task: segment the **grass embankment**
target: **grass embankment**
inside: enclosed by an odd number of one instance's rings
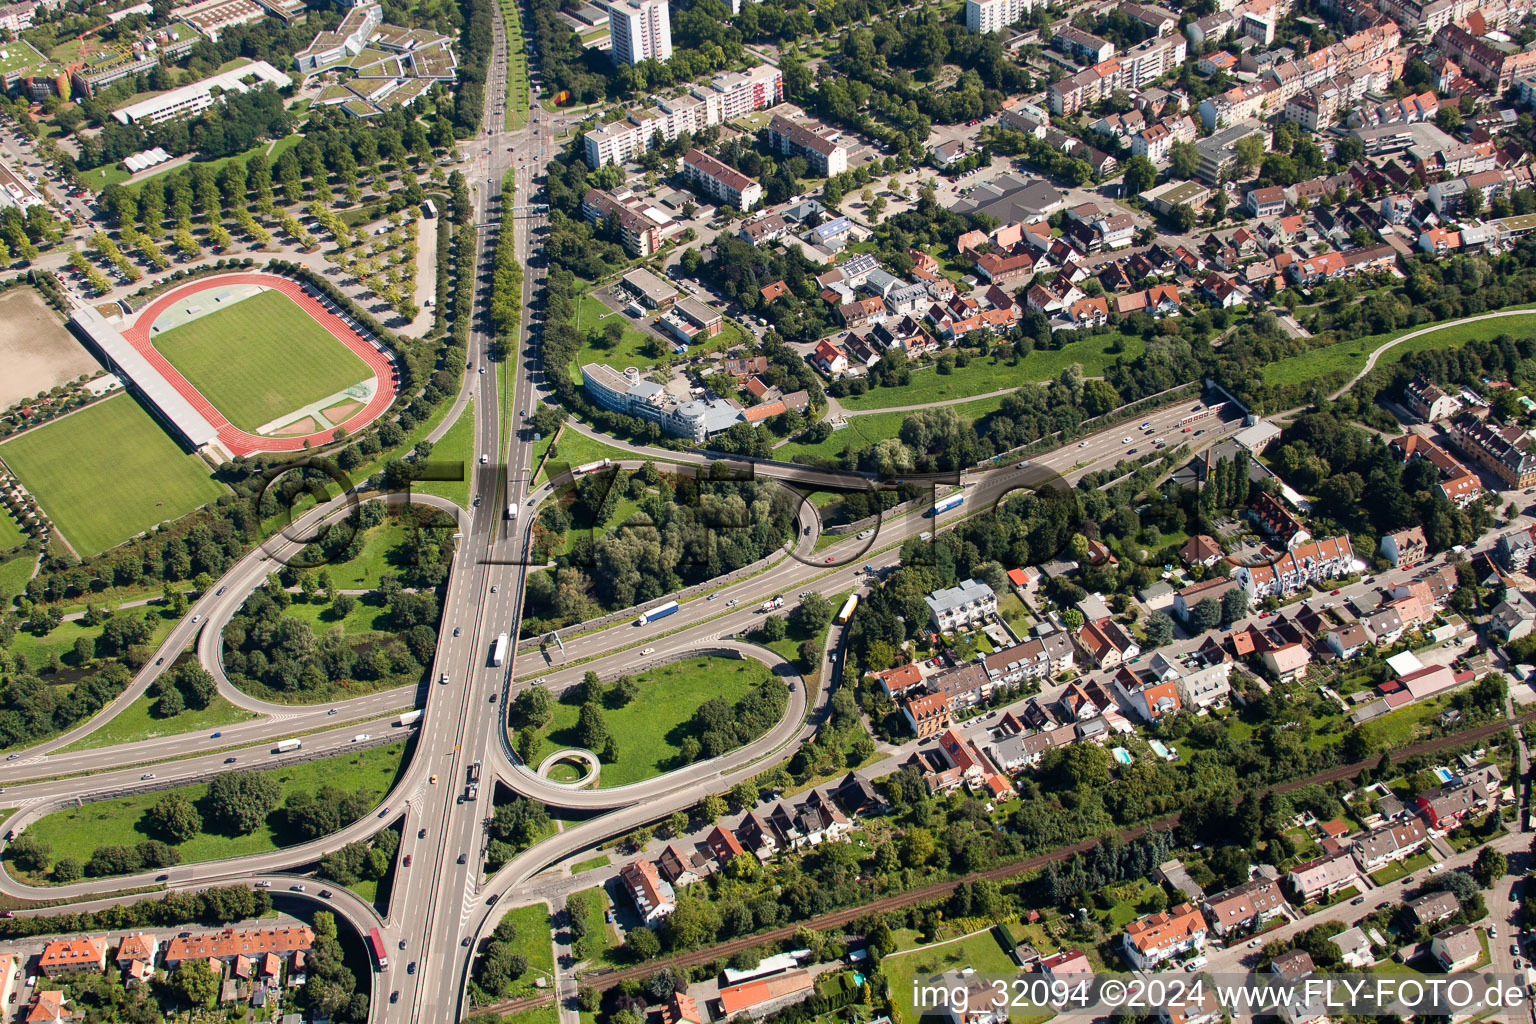
[[[1073,363],[1081,363],[1085,376],[1101,376],[1118,358],[1135,359],[1145,350],[1145,341],[1139,336],[1110,333],[1067,342],[1060,350],[1034,350],[1014,365],[991,357],[973,356],[966,367],[956,367],[951,374],[941,376],[933,366],[914,368],[908,385],[895,388],[873,388],[863,395],[840,398],[839,403],[847,410],[866,410],[908,406],[980,395],[1033,382],[1052,380]]]
[[[1371,352],[1394,339],[1426,328],[1421,327],[1340,341],[1334,344],[1272,362],[1263,368],[1264,383],[1273,386],[1292,385],[1335,374],[1354,374],[1363,368]],[[1489,339],[1502,335],[1528,336],[1536,332],[1536,311],[1527,316],[1515,315],[1468,323],[1453,324],[1398,344],[1383,354],[1376,367],[1389,366],[1414,353],[1434,348],[1446,349],[1458,347],[1472,340]]]
[[[772,675],[769,669],[759,661],[706,657],[674,662],[635,676],[640,695],[626,707],[603,709],[608,732],[617,741],[619,760],[602,766],[599,788],[622,786],[643,781],[675,769],[682,740],[689,734],[687,725],[704,701],[717,697],[733,704]],[[555,705],[553,720],[542,738],[533,765],[558,749],[580,746],[577,725],[580,703],[560,699]]]
[[[424,480],[413,482],[411,490],[446,498],[463,507],[468,506],[471,480],[476,469],[476,459],[473,451],[474,431],[474,404],[470,402],[455,422],[434,445],[429,463],[458,464],[462,467],[462,480]]]
[[[404,765],[405,742],[284,767],[270,769],[281,789],[279,805],[257,829],[243,836],[205,832],[175,846],[183,864],[260,854],[292,844],[296,840],[284,830],[281,802],[292,792],[313,792],[325,785],[348,792],[369,791],[381,797],[392,788]],[[28,827],[27,832],[51,848],[52,858],[75,857],[84,864],[96,848],[105,845],[133,845],[157,837],[149,832],[145,814],[167,791],[184,794],[206,817],[207,784],[196,784],[160,792],[142,793],[48,814]],[[44,877],[19,875],[36,885],[46,881]],[[13,874],[19,874],[13,864],[6,865]],[[249,766],[261,770],[261,763]]]
[[[204,732],[259,717],[235,706],[222,697],[216,697],[205,709],[185,710],[180,714],[166,718],[157,717],[152,711],[156,701],[146,696],[142,696],[116,716],[88,735],[62,748],[62,752],[86,750],[186,733]]]
[[[903,423],[911,412],[881,412],[849,417],[845,428],[835,431],[824,441],[818,444],[792,442],[775,450],[774,458],[791,462],[798,454],[827,459],[835,458],[846,448],[860,449],[897,436]],[[974,420],[997,410],[1001,404],[1004,396],[995,396],[970,402],[960,403],[952,407],[961,419]]]

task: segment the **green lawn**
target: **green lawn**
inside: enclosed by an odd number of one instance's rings
[[[73,856],[85,863],[99,845],[131,845],[152,838],[143,824],[147,811],[164,793],[147,793],[94,803],[48,815],[28,827],[28,832],[50,846],[54,857]],[[347,791],[369,790],[381,798],[392,787],[403,766],[404,742],[335,757],[327,758],[273,770],[284,798],[293,791],[315,791],[325,784]],[[283,813],[280,807],[269,816],[267,822],[247,835],[202,834],[177,846],[183,864],[257,854],[289,845],[293,840],[282,831]],[[183,793],[201,808],[208,788],[204,783],[167,791]]]
[[[592,897],[585,919],[587,930],[581,942],[588,954],[584,959],[590,959],[620,944],[613,928],[607,922],[605,914],[611,902],[603,886],[596,886],[584,892]]]
[[[1336,373],[1356,374],[1363,366],[1370,353],[1395,337],[1421,330],[1423,326],[1401,331],[1347,340],[1267,364],[1263,370],[1264,383],[1271,385],[1295,384]],[[1454,348],[1472,340],[1493,338],[1505,333],[1517,337],[1536,334],[1536,312],[1528,316],[1513,316],[1449,326],[1395,346],[1387,351],[1377,363],[1378,367],[1391,365],[1413,353],[1434,348]]]
[[[1389,864],[1370,874],[1371,880],[1378,885],[1384,885],[1406,876],[1431,864],[1433,859],[1426,850],[1401,861]]]
[[[581,382],[580,365],[591,362],[603,363],[621,371],[630,365],[642,369],[653,364],[654,360],[642,351],[647,344],[656,338],[635,326],[639,322],[624,312],[615,312],[593,295],[583,295],[578,305],[577,327],[584,341],[570,369],[574,380]],[[602,329],[611,319],[624,326],[623,337],[611,348],[603,347]],[[592,342],[596,337],[598,344]]]
[[[271,289],[151,337],[154,345],[194,387],[237,427],[252,432],[274,419],[367,379],[372,374],[367,365],[287,296]]]
[[[32,493],[69,542],[83,556],[92,556],[164,521],[177,519],[225,493],[198,457],[186,454],[129,394],[109,398],[0,444],[0,457]]]
[[[343,590],[376,588],[385,573],[396,571],[391,562],[391,552],[404,543],[414,528],[404,519],[389,515],[381,525],[365,530],[363,548],[356,558],[344,562],[328,563],[322,568],[329,573],[333,586]]]
[[[605,854],[578,862],[571,867],[571,871],[572,875],[596,868],[607,866],[611,863],[609,856]]]
[[[28,536],[14,517],[5,510],[0,508],[0,551],[7,551],[25,542]]]
[[[914,1005],[913,979],[922,980],[940,972],[957,972],[970,967],[982,975],[1016,976],[1019,970],[1007,951],[1003,949],[994,929],[965,939],[933,947],[919,947],[911,951],[889,955],[882,960],[880,970],[888,980],[891,997],[906,1020],[916,1020],[923,1014]]]
[[[24,554],[0,564],[0,608],[8,608],[16,596],[25,592],[26,585],[30,578],[37,559],[33,556]]]
[[[374,632],[384,633],[389,627],[389,612],[380,602],[360,598],[345,617],[339,616],[334,605],[329,602],[306,603],[299,600],[291,604],[282,614],[302,620],[310,624],[318,637],[339,626],[345,636],[355,637]],[[323,699],[334,700],[336,696],[330,696]]]
[[[174,168],[164,168],[136,177],[132,176],[118,163],[103,166],[80,174],[81,181],[86,187],[98,192],[110,184],[127,182],[131,179],[128,190],[133,191],[145,181],[171,171],[184,172],[188,165],[179,165]],[[259,152],[267,152],[270,160],[275,163],[280,155],[298,144],[304,136],[295,132],[274,143],[264,142],[243,153],[209,162],[209,166],[216,173],[229,161],[236,160],[246,163]]]
[[[57,654],[68,666],[75,668],[73,650],[76,641],[81,638],[96,639],[104,631],[104,625],[88,626],[78,619],[61,623],[41,638],[28,630],[19,630],[11,642],[10,652],[25,656],[31,666],[44,666]],[[162,642],[179,618],[166,606],[152,605],[123,609],[116,614],[140,618],[151,614],[153,627],[151,645],[157,645]]]
[[[552,988],[554,964],[552,941],[553,924],[546,905],[540,903],[529,906],[513,908],[506,913],[504,919],[514,921],[517,934],[513,942],[514,952],[527,958],[528,969],[506,994],[508,998],[517,998],[535,993],[535,979],[541,977],[546,979],[546,991]]]
[[[461,415],[434,446],[429,463],[459,463],[462,467],[462,480],[429,480],[413,482],[412,490],[449,499],[461,506],[469,506],[470,481],[475,471],[474,436],[474,410],[472,401],[465,408]]]
[[[547,1005],[522,1011],[516,1014],[504,1015],[500,1018],[502,1024],[559,1024],[559,1015],[555,1006]]]
[[[618,762],[603,765],[599,787],[615,787],[643,781],[674,769],[673,763],[683,736],[683,727],[705,701],[716,696],[732,704],[771,675],[768,667],[753,659],[695,658],[671,663],[635,676],[641,695],[627,707],[603,709],[608,731],[618,741]],[[536,765],[544,756],[562,748],[578,746],[576,727],[580,705],[558,700],[550,725],[532,762]]]
[[[154,701],[147,696],[142,697],[90,734],[65,747],[64,751],[85,750],[179,734],[205,731],[259,717],[233,705],[222,697],[216,697],[208,707],[200,710],[189,710],[169,718],[158,718],[150,712]]]
[[[633,454],[599,441],[566,426],[561,431],[554,455],[545,463],[544,468],[535,484],[546,482],[550,479],[550,472],[559,464],[572,467],[607,458],[615,460],[637,458]]]
[[[849,417],[847,427],[835,431],[826,441],[816,444],[792,442],[775,450],[774,458],[791,462],[798,454],[828,459],[836,458],[847,446],[857,450],[898,435],[901,425],[910,413],[904,412],[880,412]],[[998,409],[1004,396],[996,396],[952,406],[962,419],[975,420]]]
[[[1145,343],[1140,337],[1111,333],[1069,342],[1059,350],[1035,350],[1014,366],[990,357],[972,357],[967,367],[957,367],[950,375],[939,375],[933,366],[914,368],[908,385],[895,388],[874,387],[863,395],[839,399],[839,404],[850,410],[865,410],[904,406],[968,397],[1055,378],[1072,363],[1080,363],[1086,376],[1101,376],[1117,358],[1135,359],[1145,350]],[[1124,347],[1118,352],[1109,351],[1117,345]]]

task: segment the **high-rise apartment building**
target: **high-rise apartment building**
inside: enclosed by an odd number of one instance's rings
[[[648,59],[664,62],[670,59],[673,51],[670,30],[670,14],[667,0],[620,0],[610,6],[610,33],[612,57],[617,62],[634,65]]]

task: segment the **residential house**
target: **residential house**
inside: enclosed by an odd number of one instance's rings
[[[1405,403],[1411,412],[1427,423],[1450,418],[1461,410],[1461,402],[1437,386],[1420,377],[1415,379],[1404,386],[1403,393]]]
[[[34,990],[33,1001],[22,1020],[29,1024],[65,1024],[65,1022],[84,1021],[85,1011],[69,1007],[67,998],[64,992],[55,990]]]
[[[1149,970],[1173,957],[1189,951],[1203,949],[1206,941],[1207,925],[1204,918],[1192,904],[1184,903],[1163,912],[1145,916],[1126,926],[1121,945],[1127,958],[1136,969]]]
[[[1304,644],[1298,643],[1289,643],[1261,652],[1260,659],[1265,666],[1282,683],[1294,682],[1305,675],[1312,657]]]
[[[1277,880],[1263,877],[1259,877],[1223,892],[1206,897],[1200,904],[1213,931],[1223,938],[1235,931],[1247,931],[1260,927],[1275,917],[1283,913],[1288,905]]]
[[[170,971],[183,960],[208,959],[230,964],[240,955],[254,957],[274,953],[280,956],[307,954],[314,944],[314,933],[307,925],[240,930],[227,929],[212,933],[190,933],[179,935],[168,941],[163,960],[165,967]]]
[[[1189,619],[1190,610],[1205,600],[1213,600],[1219,604],[1223,596],[1229,591],[1240,586],[1238,581],[1229,577],[1213,577],[1204,581],[1179,589],[1174,596],[1174,612],[1187,623]]]
[[[827,340],[822,340],[818,344],[809,359],[816,367],[829,376],[834,376],[845,372],[849,365],[848,357],[844,349]]]
[[[747,852],[733,832],[721,827],[715,826],[706,838],[705,843],[710,849],[719,867],[724,868],[736,857],[743,855]]]
[[[1353,852],[1360,869],[1365,872],[1372,872],[1386,864],[1402,860],[1421,849],[1428,840],[1428,834],[1422,822],[1416,818],[1387,825],[1356,837],[1353,841]]]
[[[873,674],[878,684],[887,695],[894,698],[902,695],[923,684],[923,677],[918,667],[912,663],[880,671]]]
[[[1517,590],[1507,588],[1504,600],[1493,610],[1488,627],[1490,635],[1502,644],[1529,636],[1536,625],[1536,609],[1530,600]]]
[[[1198,564],[1208,567],[1224,558],[1224,553],[1218,542],[1210,536],[1201,534],[1190,538],[1179,550],[1178,556],[1183,565],[1190,566]]]
[[[1091,978],[1094,972],[1091,963],[1083,953],[1074,948],[1043,957],[1036,962],[1035,969],[1050,981],[1061,981],[1069,985]]]
[[[1325,636],[1326,643],[1338,657],[1348,660],[1355,657],[1372,646],[1371,636],[1365,628],[1357,623],[1351,623],[1346,625],[1328,630]]]
[[[1465,924],[1439,932],[1432,937],[1430,943],[1430,954],[1445,973],[1456,973],[1472,967],[1482,956],[1483,948],[1477,931]]]
[[[1485,783],[1461,783],[1433,788],[1418,795],[1416,801],[1420,812],[1432,829],[1442,832],[1453,830],[1466,820],[1496,805],[1498,798],[1498,786]]]
[[[1500,536],[1495,545],[1495,553],[1500,563],[1507,572],[1516,573],[1526,573],[1532,560],[1536,555],[1536,538],[1528,528],[1508,532]]]
[[[1267,564],[1235,566],[1232,576],[1244,587],[1253,603],[1272,594],[1283,597],[1302,589],[1312,582],[1342,577],[1358,570],[1360,566],[1355,558],[1348,536],[1341,535],[1296,545]]]
[[[932,694],[909,699],[902,704],[903,711],[916,736],[921,740],[937,734],[950,726],[951,716],[948,702],[943,694]]]
[[[37,972],[51,979],[84,972],[100,973],[105,970],[107,949],[105,939],[81,937],[52,940],[46,944],[37,964]]]
[[[1349,853],[1342,852],[1317,858],[1295,866],[1285,875],[1298,902],[1306,904],[1339,892],[1357,882],[1357,871],[1355,863]]]
[[[1428,556],[1427,542],[1421,526],[1413,527],[1388,533],[1383,536],[1380,543],[1380,553],[1395,567],[1410,567],[1421,562]]]
[[[1284,189],[1277,186],[1250,189],[1245,198],[1245,205],[1251,214],[1260,218],[1274,217],[1283,214],[1287,202]]]
[[[1132,636],[1116,623],[1108,618],[1086,622],[1076,635],[1076,640],[1079,647],[1095,666],[1102,669],[1114,668],[1126,661],[1139,656],[1140,648]]]
[[[968,579],[953,587],[936,591],[925,598],[930,610],[931,622],[937,632],[947,632],[982,623],[996,614],[997,608],[996,596],[991,587],[977,579]]]
[[[1513,426],[1500,426],[1486,422],[1466,412],[1452,420],[1448,428],[1452,441],[1475,461],[1494,473],[1510,488],[1527,488],[1536,485],[1536,453],[1531,450],[1531,440],[1523,429]]]
[[[1404,906],[1404,914],[1408,922],[1415,928],[1433,925],[1458,913],[1461,905],[1454,895],[1446,891],[1438,891],[1407,901]]]
[[[643,858],[624,866],[620,871],[619,877],[646,927],[657,928],[664,918],[676,910],[676,897],[671,884],[662,878],[656,864]]]

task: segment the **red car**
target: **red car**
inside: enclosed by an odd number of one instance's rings
[[[826,557],[825,562],[829,564],[835,560],[835,556],[830,555]]]
[[[409,854],[404,857],[403,866],[407,867],[411,866],[412,858]]]
[[[1331,596],[1336,596],[1341,593],[1341,589],[1336,589],[1331,592]]]

